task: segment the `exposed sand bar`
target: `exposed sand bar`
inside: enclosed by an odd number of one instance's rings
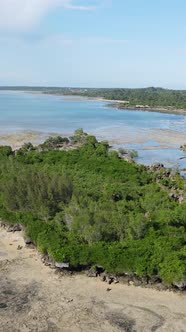
[[[37,131],[20,131],[22,132],[12,133],[0,133],[0,145],[7,145],[11,146],[14,150],[18,149],[25,143],[31,142],[33,145],[37,145],[44,141],[50,136],[55,136],[60,134],[58,133],[45,133]],[[64,133],[64,136],[69,136],[70,134],[68,133]]]
[[[170,144],[174,147],[178,147],[186,142],[186,133],[178,132],[172,130],[162,129],[140,129],[134,132],[130,129],[126,127],[121,127],[116,127],[110,128],[106,128],[99,130],[94,130],[93,133],[95,135],[100,139],[108,139],[111,144],[142,144],[147,142],[150,140],[155,141],[166,148],[170,148]],[[37,145],[45,140],[50,136],[60,135],[65,136],[70,136],[73,134],[68,132],[56,133],[46,133],[35,131],[21,131],[23,132],[11,133],[0,133],[0,145],[10,145],[14,150],[20,147],[26,142],[31,142],[36,145]]]
[[[89,278],[84,275],[66,276],[61,276],[42,264],[36,250],[25,248],[21,233],[8,233],[4,230],[0,230],[0,331],[5,332],[60,332],[106,332],[133,331],[142,332],[156,331],[163,332],[182,332],[186,331],[186,295],[167,291],[159,292],[153,289],[146,289],[118,284],[110,286],[111,291],[107,291],[108,284],[104,283],[98,279],[93,278]],[[23,246],[22,250],[17,250],[18,245]]]

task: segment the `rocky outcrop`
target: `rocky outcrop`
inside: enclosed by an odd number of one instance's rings
[[[8,227],[7,232],[16,232],[24,230],[23,229],[23,227],[19,224],[14,224],[16,225],[13,224]]]
[[[29,236],[25,236],[24,239],[25,244],[28,245],[32,244],[32,241],[30,237]]]
[[[97,277],[103,274],[104,272],[104,270],[102,266],[96,265],[92,267],[87,271],[87,276],[90,277]]]
[[[186,144],[184,144],[180,146],[180,149],[184,151],[185,153],[186,151]]]
[[[19,232],[23,230],[24,228],[23,226],[17,223],[18,224],[11,224],[7,222],[0,219],[0,227],[6,229],[7,232]]]
[[[180,290],[182,290],[180,291],[186,290],[186,281],[179,281],[181,282],[177,282],[173,283],[173,287],[174,286]]]
[[[154,170],[154,171],[158,170],[162,170],[160,169],[164,168],[164,165],[160,163],[154,163],[150,168]]]
[[[68,269],[70,266],[71,265],[67,262],[55,262],[55,267],[61,269]]]

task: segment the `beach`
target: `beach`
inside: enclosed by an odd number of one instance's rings
[[[186,331],[186,297],[184,293],[175,293],[171,291],[158,291],[154,289],[150,289],[120,284],[111,284],[108,292],[108,284],[103,282],[98,278],[88,278],[85,274],[66,275],[60,274],[42,263],[40,256],[35,249],[27,248],[25,246],[21,232],[7,233],[5,229],[0,229],[0,331],[5,332],[77,332],[91,332],[95,331],[106,332],[117,332],[122,331],[135,332],[163,331],[172,332],[182,332]]]

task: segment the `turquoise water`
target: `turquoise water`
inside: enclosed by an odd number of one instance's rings
[[[172,131],[172,135],[179,133],[186,134],[186,116],[182,115],[166,114],[152,112],[138,111],[129,111],[117,110],[109,107],[102,101],[78,100],[75,98],[68,98],[60,96],[56,96],[18,92],[4,91],[0,93],[0,134],[27,131],[38,131],[44,133],[52,133],[50,132],[71,134],[76,129],[81,127],[86,131],[94,134],[103,139],[107,139],[114,145],[123,145],[128,147],[137,149],[139,153],[138,161],[147,164],[157,161],[181,168],[186,167],[186,160],[180,161],[179,158],[183,156],[183,152],[178,150],[179,144],[172,142],[165,138],[161,143],[151,135],[158,130]],[[163,143],[167,146],[162,147]]]
[[[105,102],[84,100],[78,101],[74,98],[71,99],[59,96],[54,96],[38,94],[11,92],[0,92],[0,114],[1,120],[0,127],[0,131],[34,130],[49,132],[72,132],[79,127],[83,127],[86,131],[108,129],[116,127],[127,127],[130,129],[140,129],[159,128],[173,130],[181,132],[186,132],[186,117],[181,115],[154,113],[139,111],[135,112],[127,111],[120,111],[105,106]]]

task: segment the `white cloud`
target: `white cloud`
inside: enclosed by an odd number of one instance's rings
[[[14,29],[29,28],[38,23],[40,19],[50,11],[58,7],[60,7],[71,10],[94,10],[97,6],[89,5],[83,5],[79,4],[73,0],[0,0],[0,29]]]

